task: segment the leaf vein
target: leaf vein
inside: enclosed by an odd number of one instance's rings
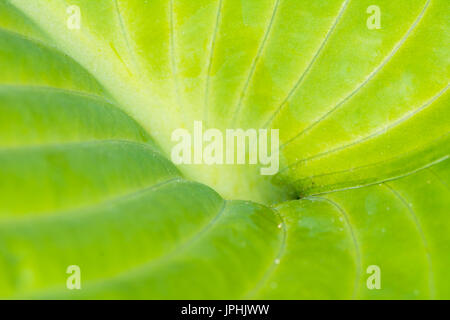
[[[414,170],[410,171],[405,174],[400,175],[385,179],[350,187],[338,189],[331,190],[331,191],[321,192],[314,194],[310,194],[313,196],[327,194],[342,191],[361,188],[389,181],[394,181],[408,176],[430,167],[446,160],[449,159],[449,155],[445,156]],[[341,173],[351,172],[358,169],[367,168],[382,163],[396,159],[400,158],[404,155],[401,155],[395,158],[380,162],[349,169],[318,175],[311,176],[295,180],[294,182],[300,181],[306,179],[311,179],[319,177]],[[442,137],[449,136],[447,134]]]
[[[114,4],[116,12],[119,22],[120,28],[128,50],[134,63],[135,69],[137,72],[139,69],[138,64],[134,52],[131,48],[129,36],[127,30],[126,31],[125,25],[120,9],[118,2],[118,0],[114,0]],[[120,57],[116,52],[119,58],[128,70],[128,68],[126,64]]]
[[[337,110],[338,109],[353,97],[375,77],[384,67],[386,65],[390,62],[392,58],[399,50],[409,37],[413,31],[418,25],[422,19],[426,12],[431,0],[427,0],[426,4],[416,19],[406,33],[399,42],[395,45],[393,49],[388,55],[368,76],[364,81],[360,84],[348,95],[331,109],[324,114],[310,125],[280,146],[280,150],[284,148],[293,141],[308,132]]]
[[[428,266],[429,283],[429,287],[431,298],[434,299],[435,297],[435,289],[432,259],[429,250],[429,246],[427,240],[420,223],[418,218],[411,204],[392,186],[387,183],[382,184],[393,193],[401,202],[407,209],[410,213],[419,234],[424,247]]]
[[[247,294],[245,294],[243,299],[252,299],[256,295],[258,291],[260,291],[267,282],[270,277],[276,270],[286,249],[287,235],[287,227],[286,220],[279,211],[275,208],[271,208],[279,218],[281,224],[282,232],[282,236],[280,246],[277,254],[276,255],[275,261],[270,264],[262,277],[256,284],[253,289],[249,290]]]
[[[354,286],[352,297],[352,299],[356,299],[358,293],[358,289],[359,283],[361,277],[362,263],[362,259],[360,249],[356,235],[354,230],[350,222],[349,214],[345,211],[343,207],[342,207],[334,201],[330,199],[322,197],[306,197],[305,199],[314,201],[315,199],[321,201],[326,202],[330,204],[336,208],[341,214],[345,222],[350,233],[354,248],[355,254],[356,263],[356,268]]]
[[[203,117],[205,122],[209,121],[208,120],[209,99],[210,81],[214,56],[217,35],[220,23],[222,13],[223,1],[225,0],[220,0],[217,7],[216,18],[213,31],[213,35],[211,41],[210,48],[210,52],[208,62],[206,80],[205,89],[204,104],[204,108]]]
[[[321,43],[319,47],[314,54],[312,59],[293,87],[291,89],[286,97],[272,114],[266,122],[262,128],[267,128],[272,122],[275,118],[280,112],[284,106],[291,98],[303,82],[306,76],[312,68],[320,54],[330,38],[337,26],[349,4],[350,0],[345,0],[342,5],[340,10],[337,16],[327,32],[325,37]]]
[[[243,100],[247,92],[250,82],[254,75],[256,68],[257,63],[262,55],[269,38],[275,19],[278,9],[280,0],[276,0],[273,8],[271,17],[267,27],[264,33],[262,40],[258,49],[256,55],[253,60],[252,64],[240,95],[239,100],[234,113],[233,114],[232,123],[231,121],[233,127],[235,123],[242,107]]]
[[[448,88],[449,88],[449,84],[448,84],[429,100],[418,108],[408,113],[404,116],[385,127],[379,130],[374,132],[374,133],[345,145],[332,149],[326,151],[312,156],[307,158],[301,159],[290,164],[280,170],[280,172],[284,171],[300,163],[312,160],[326,156],[333,153],[339,152],[372,139],[384,134],[407,121],[415,116],[430,106],[443,95],[444,95]]]

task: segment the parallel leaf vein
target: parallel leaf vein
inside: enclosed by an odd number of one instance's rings
[[[349,4],[350,0],[345,0],[337,16],[327,32],[325,37],[321,43],[319,47],[314,54],[312,59],[297,81],[284,99],[272,114],[266,122],[263,127],[265,128],[269,127],[269,126],[276,117],[287,102],[291,99],[294,94],[298,89],[303,82],[306,76],[312,68],[327,43],[331,37]]]
[[[393,193],[401,202],[407,209],[410,213],[416,226],[417,230],[419,234],[425,250],[428,267],[429,279],[429,287],[431,298],[434,299],[436,294],[435,291],[435,283],[433,269],[432,259],[430,254],[429,247],[427,240],[420,223],[411,203],[410,203],[392,186],[387,183],[382,184]]]
[[[422,111],[426,109],[436,102],[439,98],[445,94],[449,87],[449,83],[429,100],[418,108],[412,111],[407,113],[402,117],[388,125],[363,138],[354,141],[348,144],[332,149],[317,154],[310,157],[298,160],[279,170],[282,172],[300,163],[312,160],[323,157],[336,152],[344,150],[372,139],[384,134],[388,133],[388,131],[393,129],[397,127],[417,115]]]
[[[347,102],[353,97],[375,77],[391,60],[394,55],[396,54],[419,24],[426,12],[431,1],[432,0],[427,0],[426,4],[416,19],[406,33],[399,42],[395,45],[393,49],[381,63],[381,64],[376,67],[361,84],[357,85],[355,89],[348,95],[337,104],[319,118],[312,123],[307,127],[290,139],[280,146],[280,150],[285,148],[289,144],[293,141],[297,139],[301,136],[308,132],[319,124],[343,105]]]
[[[345,222],[350,233],[354,248],[355,254],[356,264],[355,262],[356,268],[354,286],[352,297],[352,299],[356,299],[358,293],[359,283],[361,276],[362,264],[362,260],[360,248],[355,232],[350,222],[349,214],[338,204],[334,201],[328,198],[313,196],[315,197],[308,197],[304,198],[312,201],[316,200],[326,202],[330,204],[336,208],[341,214]]]

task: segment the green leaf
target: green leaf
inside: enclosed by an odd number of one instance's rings
[[[371,30],[366,25],[370,0],[299,1],[295,0],[151,0],[0,0],[0,298],[194,298],[347,299],[450,298],[449,257],[449,163],[450,129],[448,0],[378,0],[382,28]],[[280,171],[273,177],[260,175],[258,166],[186,165],[176,167],[168,160],[172,148],[171,133],[178,128],[192,129],[195,120],[202,120],[205,128],[280,129]],[[66,268],[71,265],[81,266],[82,290],[68,291]],[[373,264],[381,269],[381,290],[368,290],[366,269]],[[80,29],[67,28],[71,5],[80,6]]]
[[[374,186],[291,201],[272,209],[242,201],[224,201],[213,191],[205,186],[176,178],[94,205],[52,214],[2,221],[0,235],[4,257],[0,263],[3,279],[1,286],[3,295],[16,298],[137,299],[232,299],[243,298],[298,299],[401,298],[405,299],[446,298],[450,296],[448,270],[450,263],[448,251],[450,224],[448,218],[449,197],[448,178],[450,161],[446,162],[402,179]],[[60,271],[75,262],[80,266],[84,282],[81,291],[70,291],[65,288],[66,275]],[[369,275],[365,272],[370,265],[378,265],[381,271],[381,290],[369,290],[365,284]]]
[[[285,246],[280,259],[280,264],[267,281],[269,287],[264,290],[261,296],[265,298],[308,299],[448,299],[450,293],[448,269],[450,258],[448,254],[450,222],[448,215],[450,204],[448,181],[449,160],[405,178],[368,187],[309,197],[303,200],[289,202],[281,205],[277,208],[285,219],[287,232]],[[373,264],[380,268],[381,290],[368,290],[367,280],[372,273],[366,270]],[[292,285],[293,278],[297,284]]]

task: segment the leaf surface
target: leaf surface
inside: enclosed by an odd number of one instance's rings
[[[366,25],[371,1],[223,0],[122,0],[0,0],[0,298],[237,299],[241,298],[296,299],[397,299],[450,298],[450,280],[446,272],[450,266],[449,171],[450,122],[449,83],[449,1],[440,0],[379,0],[381,29],[370,30]],[[280,170],[274,177],[260,176],[259,166],[183,165],[176,167],[169,160],[172,147],[171,134],[177,127],[192,130],[194,121],[203,121],[204,128],[280,129]],[[81,266],[83,290],[68,291],[66,287],[68,265]],[[381,269],[381,290],[368,290],[366,268],[375,265]],[[81,29],[69,30],[70,5],[80,6]]]

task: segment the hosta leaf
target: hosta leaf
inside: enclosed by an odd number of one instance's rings
[[[449,150],[449,2],[442,0],[357,1],[237,0],[95,0],[0,0],[0,298],[9,298],[340,298],[450,298],[450,280],[445,272],[449,266]],[[274,177],[262,176],[256,165],[173,165],[168,157],[174,144],[170,135],[177,128],[192,130],[194,121],[203,121],[204,128],[280,129],[280,170]],[[66,268],[74,264],[82,269],[82,291],[68,291]],[[368,290],[368,266],[380,267],[381,289]],[[381,9],[381,27],[373,30],[366,25],[371,4]],[[80,28],[69,28],[70,5],[80,8]]]
[[[286,244],[278,266],[267,281],[267,286],[261,294],[265,298],[334,299],[338,298],[383,299],[448,299],[450,295],[450,280],[447,272],[450,261],[448,253],[450,247],[448,209],[450,205],[448,184],[449,160],[401,179],[368,187],[312,197],[283,204],[277,208],[283,216],[287,226]],[[367,281],[371,273],[366,272],[371,265],[379,266],[380,270],[381,289],[368,290]]]
[[[196,291],[191,291],[192,298],[210,291],[211,297],[236,296],[242,289],[232,285],[236,281],[251,286],[264,270],[263,266],[277,249],[281,235],[277,227],[279,219],[270,208],[244,202],[226,202],[215,192],[203,185],[182,180],[176,168],[157,151],[137,124],[110,104],[87,97],[51,90],[10,88],[0,95],[2,115],[16,120],[13,128],[2,126],[1,130],[5,145],[0,152],[0,189],[2,196],[0,215],[0,297],[64,297],[66,285],[66,267],[76,263],[83,271],[83,280],[90,289],[85,291],[89,297],[154,298],[187,297],[188,289],[182,291],[175,274],[181,270],[184,278],[194,280],[199,270],[196,265],[210,259],[202,268],[224,286],[218,291],[207,282]],[[216,270],[218,263],[230,270],[240,270],[237,274],[224,275]],[[41,120],[48,117],[51,121],[53,135],[47,134]],[[16,134],[13,138],[7,134],[12,128]],[[66,102],[63,108],[55,108],[56,104]],[[172,291],[165,289],[172,280]],[[148,278],[148,270],[157,270]],[[15,102],[23,104],[22,108],[15,107]],[[237,255],[244,254],[244,259]]]
[[[36,217],[3,220],[0,227],[3,257],[1,262],[3,297],[50,298],[111,298],[115,299],[170,298],[276,298],[295,299],[338,298],[448,298],[450,294],[447,270],[450,263],[447,253],[450,241],[445,230],[450,228],[447,217],[449,203],[447,178],[449,161],[447,161],[402,179],[374,186],[307,198],[282,204],[274,210],[243,201],[224,201],[208,187],[178,179],[169,179],[159,184],[94,205]],[[83,271],[83,286],[81,291],[67,291],[64,269],[76,261]],[[381,290],[368,290],[366,268],[371,265],[377,265],[381,271]]]
[[[232,127],[281,129],[281,171],[274,180],[285,189],[294,188],[302,195],[373,183],[406,174],[440,160],[448,154],[448,94],[449,61],[447,49],[449,3],[443,0],[377,1],[382,15],[380,29],[371,30],[366,25],[368,8],[373,2],[340,0],[314,3],[290,0],[244,1],[239,0],[195,1],[173,0],[143,1],[35,0],[4,0],[11,15],[20,15],[24,19],[6,19],[4,28],[27,36],[38,34],[44,42],[76,60],[118,101],[118,105],[134,116],[158,142],[168,155],[173,144],[170,140],[171,132],[178,127],[192,128],[193,120],[203,120],[207,126],[222,129]],[[210,185],[226,197],[250,199],[268,203],[287,198],[254,170],[237,167],[225,169],[221,166],[186,166],[181,168],[187,176]],[[78,5],[82,14],[82,25],[79,31],[66,29],[68,5]]]

